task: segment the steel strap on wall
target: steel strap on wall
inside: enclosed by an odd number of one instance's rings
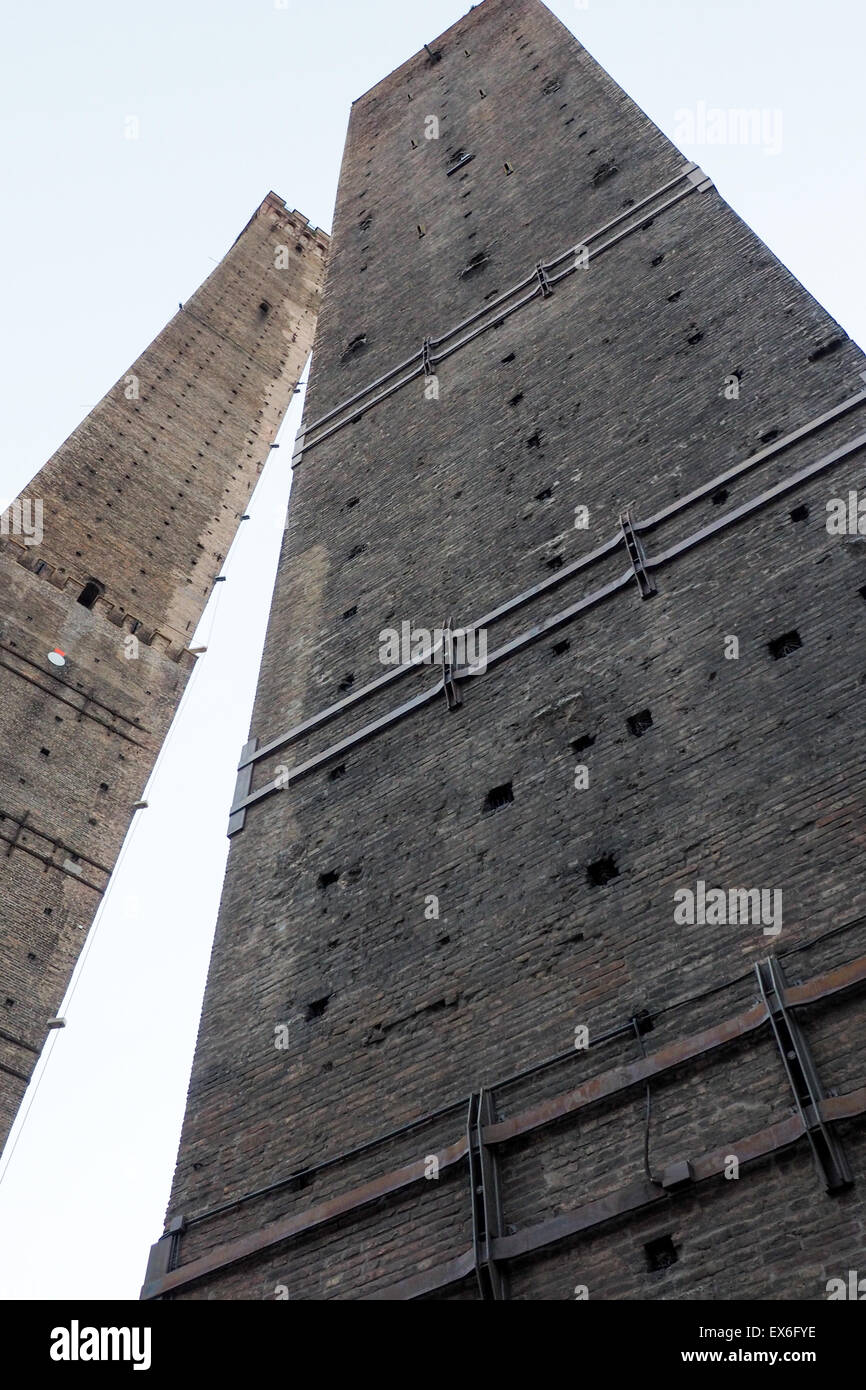
[[[633,519],[631,508],[620,514],[620,531],[587,555],[559,568],[553,575],[501,604],[460,631],[468,634],[484,629],[624,547],[630,567],[609,583],[534,626],[487,655],[484,673],[636,581],[641,598],[649,598],[656,590],[654,572],[866,448],[866,432],[859,435],[658,554],[647,556],[642,538],[671,518],[718,490],[720,486],[760,466],[833,421],[860,407],[866,400],[864,389],[705,483],[642,522]],[[458,707],[460,679],[481,677],[479,670],[451,669],[443,656],[441,637],[410,661],[393,669],[260,747],[254,737],[243,748],[227,834],[234,835],[244,828],[246,809],[276,793],[410,715],[444,692],[449,710]],[[433,685],[318,754],[298,764],[263,787],[251,790],[253,766],[335,719],[438,656],[442,657],[441,673]]]

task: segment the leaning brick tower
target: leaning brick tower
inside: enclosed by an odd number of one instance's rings
[[[0,1145],[5,1139],[107,884],[127,829],[196,659],[188,646],[310,351],[328,238],[270,192],[218,267],[4,513],[0,555],[0,724],[5,752],[0,780]]]
[[[862,638],[866,581],[862,537],[827,520],[864,478],[866,420],[863,353],[539,0],[487,0],[353,104],[294,487],[253,719],[228,826],[232,843],[166,1231],[151,1253],[145,1298],[348,1299],[823,1298],[827,1279],[854,1264],[862,1240],[866,1095],[862,1058],[866,933]]]

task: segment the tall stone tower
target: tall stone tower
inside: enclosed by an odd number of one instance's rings
[[[486,0],[353,105],[289,518],[252,725],[230,818],[231,850],[166,1232],[152,1251],[144,1297],[360,1299],[824,1297],[826,1279],[853,1266],[863,1222],[866,1087],[861,1048],[866,950],[863,759],[865,553],[849,495],[865,480],[866,408],[862,352],[538,0]]]
[[[109,878],[120,847],[195,660],[188,646],[310,350],[328,240],[270,192],[218,267],[4,513],[0,551],[0,727],[5,752],[0,777],[0,1145],[4,1142]]]

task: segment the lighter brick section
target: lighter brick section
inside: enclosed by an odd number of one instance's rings
[[[43,536],[37,545],[14,533],[0,539],[0,736],[6,751],[0,777],[0,1145],[6,1136],[103,894],[132,815],[177,707],[195,658],[186,650],[310,352],[318,311],[328,238],[270,192],[217,268],[61,447],[21,495],[43,504]],[[92,608],[77,601],[91,580],[101,588]],[[66,654],[66,666],[51,665],[46,656],[57,647]],[[139,643],[137,660],[126,657],[132,635]]]

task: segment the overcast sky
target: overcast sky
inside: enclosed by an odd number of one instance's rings
[[[0,345],[0,507],[13,498],[222,257],[269,189],[329,230],[350,102],[466,12],[462,0],[149,0],[143,5],[114,0],[20,0],[4,19],[0,101],[4,210],[0,231],[5,329]],[[159,1237],[173,1169],[227,847],[225,831],[238,751],[245,740],[289,487],[288,467],[302,402],[296,398],[217,592],[219,609],[206,612],[195,644],[208,644],[106,899],[46,1064],[37,1067],[38,1090],[0,1171],[0,1297],[137,1297],[150,1244]],[[554,0],[550,7],[666,133],[714,178],[723,195],[857,341],[866,346],[866,296],[862,268],[866,213],[866,157],[862,105],[865,23],[863,0]],[[712,108],[764,111],[767,139],[754,145],[696,144]],[[139,139],[124,138],[128,117],[139,119]]]

